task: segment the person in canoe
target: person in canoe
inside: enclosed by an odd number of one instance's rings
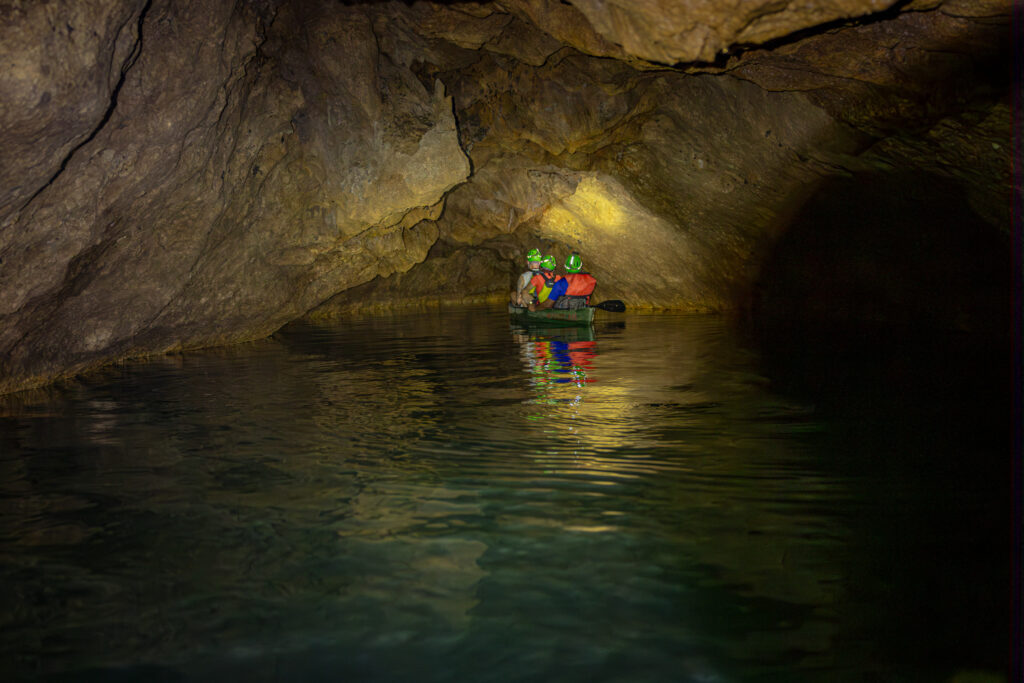
[[[550,308],[554,301],[545,305],[553,293],[556,298],[564,293],[564,285],[560,286],[559,282],[563,280],[563,276],[555,274],[556,262],[554,256],[548,255],[541,260],[539,273],[531,279],[526,291],[529,311],[534,311],[543,308]]]
[[[527,254],[527,258],[528,270],[524,272],[519,276],[514,290],[510,295],[510,301],[515,305],[523,307],[527,306],[532,301],[532,297],[528,293],[528,289],[534,276],[540,273],[540,263],[542,259],[541,253],[539,249],[533,248]]]
[[[530,308],[531,311],[548,308],[563,309],[576,309],[586,307],[590,302],[590,297],[596,286],[596,279],[590,274],[583,271],[583,261],[577,252],[573,252],[565,262],[566,275],[557,281],[551,288],[546,298]]]

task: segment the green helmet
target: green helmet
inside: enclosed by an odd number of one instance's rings
[[[554,270],[556,267],[556,261],[553,255],[548,255],[543,257],[541,261],[541,268],[548,270]]]
[[[583,268],[583,263],[578,253],[574,252],[566,259],[565,265],[566,271],[570,273],[577,273]]]
[[[539,249],[533,248],[527,254],[527,262],[538,262],[542,260],[542,255]]]

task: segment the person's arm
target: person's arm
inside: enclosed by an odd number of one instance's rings
[[[554,304],[556,300],[549,298],[544,301],[536,304],[532,303],[528,306],[530,311],[535,311],[539,310],[550,309]]]
[[[536,275],[529,280],[524,288],[521,292],[521,297],[522,305],[526,306],[533,300],[535,296],[539,297],[540,291],[539,278],[540,277]]]
[[[517,293],[521,296],[525,296],[532,287],[532,278],[520,278],[517,288]]]
[[[555,303],[563,296],[567,290],[568,282],[563,278],[554,284],[546,299],[540,303],[530,307],[531,311],[547,309],[552,308]]]
[[[514,284],[510,296],[510,301],[514,304],[521,305],[521,297],[522,277],[519,277]]]
[[[524,306],[533,299],[533,293],[536,288],[532,279],[527,281],[525,286],[518,292],[519,299]]]

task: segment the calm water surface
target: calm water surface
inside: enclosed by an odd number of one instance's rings
[[[1008,659],[1007,608],[1009,576],[1004,472],[998,420],[989,420],[962,384],[947,392],[886,376],[903,365],[860,383],[842,382],[856,371],[768,361],[716,317],[602,314],[593,331],[516,330],[501,310],[476,308],[369,318],[326,326],[294,325],[263,342],[126,364],[50,389],[0,398],[0,670],[5,678],[71,681],[644,681],[998,681]]]

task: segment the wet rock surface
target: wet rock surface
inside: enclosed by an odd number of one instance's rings
[[[392,305],[503,299],[531,245],[563,257],[577,249],[599,281],[599,298],[621,298],[632,305],[704,311],[747,305],[768,259],[807,201],[835,177],[938,178],[955,186],[984,229],[1009,234],[1011,110],[1008,105],[1009,2],[838,0],[817,3],[504,0],[492,3],[166,2],[167,0],[7,5],[0,33],[0,143],[0,391],[17,390],[117,358],[259,338],[311,310],[317,317]]]

